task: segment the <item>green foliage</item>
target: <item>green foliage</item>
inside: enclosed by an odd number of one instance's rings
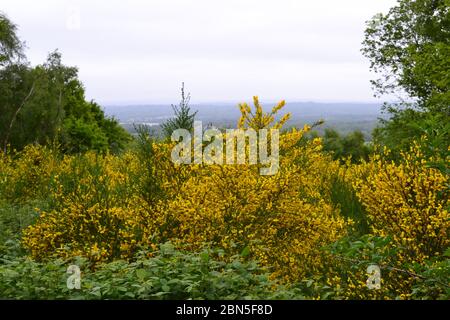
[[[133,179],[134,181],[138,181],[138,188],[141,194],[149,206],[154,206],[158,199],[164,198],[164,192],[161,183],[156,174],[155,157],[155,153],[153,145],[154,141],[150,127],[145,125],[135,125],[135,131],[137,132],[136,143],[137,154],[141,163],[143,170],[139,172],[140,176]]]
[[[354,234],[360,235],[364,235],[369,233],[369,227],[365,210],[363,206],[359,200],[354,189],[349,182],[344,180],[342,176],[336,175],[331,178],[330,199],[334,206],[339,208],[341,213],[344,217],[352,219],[354,223],[353,227],[354,229]]]
[[[0,199],[0,256],[7,253],[12,254],[15,256],[23,255],[25,253],[19,244],[20,238],[22,234],[22,230],[34,222],[38,215],[35,209],[37,207],[41,207],[45,205],[45,203],[38,201],[34,201],[27,204],[18,205],[5,203]]]
[[[391,241],[389,237],[384,238],[370,235],[365,235],[358,237],[351,236],[342,239],[323,249],[325,255],[329,256],[329,264],[324,267],[324,276],[316,275],[309,280],[309,284],[312,291],[310,293],[318,297],[332,299],[393,299],[397,298],[394,289],[400,280],[400,283],[403,278],[397,279],[398,274],[394,273],[394,276],[390,273],[388,264],[397,252],[396,248],[389,245]],[[376,290],[372,290],[367,287],[366,282],[368,277],[367,267],[371,265],[378,265],[381,269],[381,289]]]
[[[91,103],[96,106],[95,108],[100,111],[100,118],[97,122],[99,126],[104,133],[107,139],[107,147],[110,152],[117,154],[125,150],[128,146],[131,141],[131,137],[127,131],[123,128],[115,118],[105,116],[104,113],[96,103]]]
[[[431,96],[448,92],[449,47],[450,27],[450,0],[399,0],[398,5],[394,7],[386,14],[378,14],[368,22],[362,49],[363,54],[371,60],[371,70],[381,75],[380,79],[372,82],[379,93],[384,93],[396,91],[403,88],[410,97],[417,97],[423,103],[429,100]]]
[[[423,264],[401,265],[396,264],[399,255],[404,248],[393,246],[390,237],[379,237],[371,235],[363,236],[352,236],[344,238],[323,249],[325,253],[329,258],[329,264],[324,267],[324,275],[314,275],[307,279],[302,280],[296,287],[306,296],[324,299],[428,299],[434,300],[439,299],[446,300],[450,299],[450,284],[448,280],[450,276],[450,252],[449,248],[443,256],[432,258]],[[371,290],[365,285],[368,278],[367,269],[370,265],[380,266],[381,272],[381,289]]]
[[[185,129],[189,131],[193,130],[195,116],[196,116],[197,112],[192,113],[189,105],[190,97],[190,93],[185,96],[184,89],[184,82],[181,89],[181,100],[179,106],[173,105],[172,106],[175,116],[174,118],[169,119],[161,125],[165,138],[170,138],[173,132],[178,129]]]
[[[450,247],[444,255],[444,258],[433,259],[424,265],[414,265],[413,269],[420,277],[412,287],[412,299],[439,300],[450,300]]]
[[[363,133],[359,131],[355,131],[346,135],[347,136],[341,136],[336,130],[332,129],[326,129],[323,138],[323,145],[324,150],[333,154],[334,159],[344,160],[349,157],[351,157],[353,163],[359,162],[362,160],[367,160],[371,151],[370,147],[366,144]]]
[[[24,114],[22,112],[26,102],[30,99],[31,95],[34,91],[34,86],[33,84],[36,73],[31,72],[27,65],[23,64],[11,64],[0,70],[0,99],[0,104],[2,112],[0,114],[0,146],[5,152],[9,143],[11,145],[11,140],[15,140],[12,143],[13,147],[19,141],[23,140],[23,137],[27,135],[31,136],[31,131],[25,130],[21,120]],[[33,109],[32,107],[29,114],[33,114]],[[35,142],[34,138],[29,142]],[[30,119],[30,123],[35,119]]]
[[[236,256],[229,262],[225,262],[220,259],[221,251],[206,249],[197,253],[185,253],[177,250],[169,243],[160,245],[160,250],[150,257],[144,252],[132,263],[120,260],[101,265],[95,270],[83,259],[76,259],[72,261],[55,260],[47,263],[38,263],[25,258],[15,258],[3,257],[0,266],[0,298],[29,299],[283,299],[302,298],[297,289],[290,290],[269,280],[269,274],[254,262],[245,262],[242,257]],[[68,275],[66,271],[69,264],[75,264],[81,268],[81,290],[69,290],[66,285]]]
[[[418,140],[425,135],[435,152],[444,153],[448,150],[449,133],[448,120],[450,116],[450,79],[447,74],[450,67],[450,0],[400,0],[397,6],[393,7],[386,15],[380,14],[368,22],[362,52],[371,62],[371,69],[381,77],[372,82],[377,94],[392,93],[406,94],[411,103],[401,102],[397,104],[390,104],[384,107],[391,119],[382,121],[379,127],[375,132],[376,141],[395,151],[406,150],[413,140]]]
[[[348,269],[346,267],[345,272],[351,272],[351,269],[357,269],[362,266],[366,266],[370,264],[376,264],[382,266],[386,264],[390,257],[394,257],[397,252],[398,248],[390,246],[391,241],[390,237],[381,237],[370,235],[363,235],[365,236],[354,238],[352,237],[348,238],[344,238],[334,243],[327,248],[326,249],[338,259],[352,264],[352,267]]]
[[[95,122],[88,122],[82,119],[77,119],[73,117],[70,117],[64,120],[64,130],[61,138],[64,150],[68,153],[79,153],[94,149],[92,150],[106,151],[108,147],[108,142],[105,134],[98,126]]]
[[[61,131],[61,136],[60,140],[64,151],[67,153],[76,153],[91,150],[105,151],[109,150],[116,154],[125,149],[131,138],[127,132],[123,129],[115,119],[106,117],[104,112],[98,104],[93,101],[89,102],[84,100],[84,90],[81,83],[74,83],[74,89],[73,96],[68,99],[67,105],[65,105],[65,117]]]
[[[94,102],[86,102],[84,94],[84,88],[78,78],[77,68],[64,66],[61,60],[61,54],[56,51],[49,55],[47,60],[44,64],[32,67],[26,64],[14,63],[9,64],[4,68],[0,69],[0,104],[2,111],[0,115],[0,140],[1,148],[6,152],[9,146],[15,149],[21,149],[26,145],[31,143],[44,144],[55,143],[61,145],[62,150],[68,153],[76,153],[91,150],[119,152],[124,149],[131,138],[115,119],[106,117],[99,105]]]
[[[381,120],[380,126],[375,129],[373,133],[374,144],[387,146],[393,152],[392,156],[398,159],[401,150],[407,150],[411,144],[413,137],[420,143],[421,148],[426,156],[438,156],[445,158],[448,154],[448,147],[450,139],[450,123],[447,116],[442,113],[424,112],[409,108],[399,110],[388,106],[390,115],[389,120]]]
[[[6,15],[0,12],[0,66],[3,66],[22,58],[23,58],[23,44],[18,37],[16,33],[18,27],[10,21]]]

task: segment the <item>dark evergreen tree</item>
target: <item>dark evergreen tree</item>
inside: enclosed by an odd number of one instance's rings
[[[181,88],[181,100],[178,106],[172,104],[172,108],[174,112],[174,118],[169,119],[161,125],[163,132],[164,136],[170,138],[173,132],[177,129],[185,129],[190,131],[193,130],[194,122],[197,111],[192,112],[189,105],[190,99],[190,94],[185,95],[184,86],[184,81]]]

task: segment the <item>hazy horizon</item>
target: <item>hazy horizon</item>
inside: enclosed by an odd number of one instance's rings
[[[324,104],[333,104],[352,105],[356,104],[381,105],[385,102],[392,102],[385,99],[379,99],[354,101],[326,99],[322,100],[318,99],[314,100],[302,99],[289,99],[289,100],[281,98],[277,100],[265,100],[259,99],[261,104],[265,107],[269,108],[280,101],[283,100],[290,104],[297,103]],[[102,103],[93,98],[92,100],[105,107],[119,107],[136,106],[173,105],[178,105],[180,98],[179,96],[173,99],[173,101],[121,101]],[[191,105],[235,105],[246,102],[251,104],[253,96],[252,96],[247,99],[239,100],[240,99],[218,100],[214,100],[197,102],[191,98]]]
[[[382,103],[329,103],[307,102],[289,102],[289,100],[283,110],[285,113],[291,112],[291,119],[286,123],[286,127],[293,126],[301,127],[305,124],[312,124],[320,120],[324,120],[325,124],[316,129],[321,132],[327,128],[333,128],[342,133],[348,133],[354,130],[358,130],[364,133],[366,138],[370,140],[371,132],[382,115],[381,110]],[[120,124],[130,132],[133,133],[135,124],[145,124],[155,128],[159,128],[160,124],[173,117],[173,111],[169,103],[162,104],[120,105],[104,105],[103,108],[106,114],[113,117],[118,120]],[[196,120],[200,121],[205,125],[211,125],[222,128],[227,127],[235,127],[240,114],[239,109],[235,103],[211,103],[195,104],[190,104],[192,111],[197,111]],[[264,110],[270,110],[274,104],[269,102],[260,102]]]

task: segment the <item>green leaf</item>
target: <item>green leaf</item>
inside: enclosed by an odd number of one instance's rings
[[[445,258],[446,257],[450,257],[450,247],[446,249],[444,253]]]
[[[247,246],[242,250],[241,255],[242,257],[246,257],[250,254],[250,250],[248,246]]]
[[[142,280],[146,278],[147,274],[148,275],[146,270],[144,269],[139,269],[137,270],[136,271],[136,275],[138,278],[138,279]]]
[[[162,288],[163,291],[166,292],[170,292],[170,287],[166,285],[163,285]]]

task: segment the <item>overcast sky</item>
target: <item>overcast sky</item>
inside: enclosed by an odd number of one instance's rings
[[[395,0],[204,0],[109,0],[69,1],[53,0],[1,0],[0,9],[19,26],[19,35],[28,44],[27,55],[33,65],[42,63],[49,52],[57,48],[62,53],[64,64],[78,66],[80,77],[86,88],[87,98],[106,104],[141,103],[170,103],[178,101],[180,84],[183,80],[192,96],[192,102],[235,101],[248,100],[254,95],[259,95],[262,100],[315,101],[373,101],[369,80],[374,77],[369,71],[369,64],[360,51],[366,21],[379,12],[385,12],[395,4]]]

